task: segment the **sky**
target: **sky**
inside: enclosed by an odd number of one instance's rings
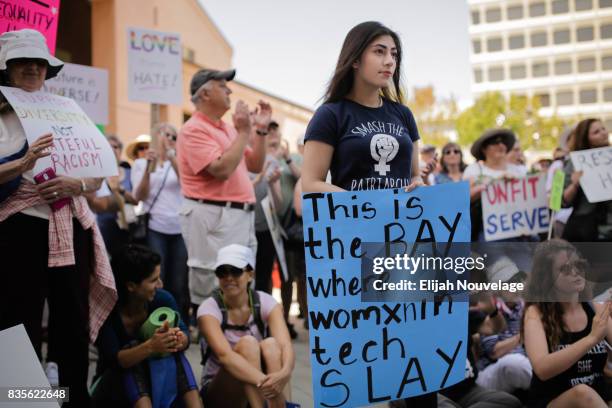
[[[344,37],[352,27],[361,22],[374,20],[382,22],[400,35],[403,47],[403,83],[409,92],[413,87],[432,85],[438,98],[445,99],[453,95],[463,106],[471,101],[470,81],[468,21],[469,17],[467,2],[463,0],[264,0],[257,1],[236,0],[198,0],[233,48],[233,62],[237,72],[237,80],[312,109],[316,108],[334,69]]]

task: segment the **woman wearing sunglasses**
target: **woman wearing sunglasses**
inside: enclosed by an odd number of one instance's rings
[[[269,408],[285,408],[285,400],[283,391],[291,376],[295,360],[293,349],[281,306],[267,293],[249,289],[255,273],[252,266],[255,262],[252,249],[241,245],[233,244],[219,250],[215,270],[220,288],[199,307],[197,315],[200,332],[204,338],[202,345],[203,361],[204,366],[203,371],[201,395],[206,407],[246,407],[248,403],[251,408],[263,408],[267,402]]]
[[[508,163],[507,152],[514,146],[516,139],[514,132],[508,129],[495,128],[486,131],[472,144],[471,153],[477,161],[468,166],[463,173],[463,179],[470,181],[471,216],[472,224],[472,241],[484,241],[484,236],[482,216],[481,194],[486,188],[489,183],[495,180],[505,178],[523,178],[526,174],[524,169],[515,165]]]
[[[445,145],[442,150],[442,157],[440,163],[442,169],[439,173],[435,175],[435,184],[441,184],[461,181],[463,176],[463,171],[465,170],[466,166],[463,160],[462,152],[460,147],[457,143],[450,142]]]
[[[189,299],[187,259],[187,253],[180,226],[178,211],[182,204],[182,197],[175,150],[177,131],[170,123],[160,123],[154,127],[153,132],[156,137],[157,143],[156,149],[150,149],[147,153],[146,158],[137,159],[134,163],[131,174],[131,179],[134,190],[133,194],[135,199],[143,202],[143,208],[150,216],[148,224],[147,243],[150,248],[161,255],[162,259],[161,268],[161,279],[165,282],[165,287],[176,299],[183,319],[189,322]]]
[[[535,252],[532,271],[528,281],[526,310],[522,321],[521,334],[527,354],[533,367],[533,373],[529,394],[528,407],[571,407],[608,408],[612,396],[604,375],[608,352],[605,340],[612,343],[612,302],[592,303],[586,301],[589,297],[585,276],[586,263],[571,244],[564,240],[554,239],[540,244]]]

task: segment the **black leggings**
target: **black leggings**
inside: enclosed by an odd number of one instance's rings
[[[37,354],[41,359],[42,310],[46,298],[49,304],[49,331],[48,354],[58,364],[60,386],[70,388],[70,402],[64,404],[62,408],[73,407],[89,407],[89,397],[87,388],[89,331],[88,318],[89,310],[88,305],[89,283],[93,257],[93,243],[91,230],[84,231],[77,219],[73,219],[75,265],[53,268],[47,267],[48,255],[48,220],[19,213],[12,216],[0,223],[0,253],[2,257],[3,282],[0,289],[0,330],[24,323],[25,328]]]

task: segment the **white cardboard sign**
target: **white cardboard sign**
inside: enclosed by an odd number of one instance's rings
[[[612,146],[571,152],[570,156],[576,171],[583,170],[583,175],[580,180],[580,184],[589,202],[593,203],[612,200]]]
[[[94,123],[101,125],[108,125],[108,94],[109,90],[108,81],[108,71],[104,69],[75,64],[66,63],[57,76],[46,81],[43,90],[53,94],[68,97],[75,100],[87,115],[91,118]]]
[[[68,98],[40,91],[34,92],[27,92],[17,88],[9,87],[0,87],[2,93],[13,108],[25,132],[28,142],[32,145],[40,136],[50,133],[54,136],[54,145],[51,155],[37,160],[33,173],[37,174],[49,167],[53,168],[57,175],[65,175],[73,177],[104,177],[118,174],[116,158],[106,138],[73,99]]]
[[[139,28],[127,28],[128,58],[128,100],[153,103],[178,105],[182,103],[182,63],[180,35],[175,33],[169,33]]]

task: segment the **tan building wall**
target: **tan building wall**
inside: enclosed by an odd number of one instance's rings
[[[189,83],[193,74],[202,67],[221,69],[230,69],[233,51],[232,47],[196,0],[93,0],[91,4],[92,56],[92,65],[109,70],[109,122],[107,132],[116,134],[126,142],[142,133],[148,133],[150,128],[150,105],[142,102],[132,102],[128,100],[127,27],[148,28],[161,31],[180,33],[183,49],[183,104],[179,106],[162,106],[160,119],[169,121],[178,127],[182,125],[184,118],[190,116],[194,108],[189,97]],[[232,102],[242,99],[253,107],[260,98],[271,102],[274,112],[274,118],[279,122],[286,138],[294,142],[304,131],[313,111],[271,95],[244,84],[236,82],[231,85],[233,91]],[[225,119],[231,121],[231,115],[227,115]]]

